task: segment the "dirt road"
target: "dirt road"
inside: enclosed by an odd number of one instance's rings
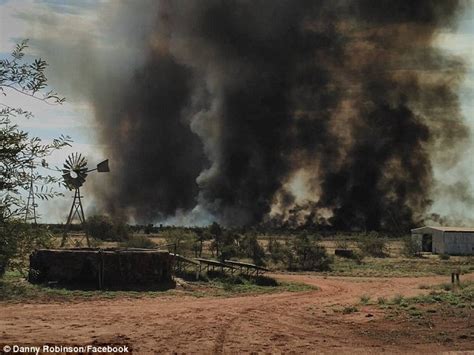
[[[0,304],[0,343],[40,345],[44,343],[62,345],[99,343],[130,344],[135,351],[206,353],[277,352],[376,353],[383,351],[405,353],[410,351],[431,353],[453,350],[474,350],[474,317],[450,320],[440,317],[438,322],[423,324],[401,319],[388,320],[378,307],[359,307],[359,312],[347,314],[335,311],[345,305],[357,303],[362,295],[367,294],[373,299],[381,296],[392,297],[397,294],[411,296],[425,292],[419,286],[449,281],[444,277],[404,278],[360,278],[324,277],[311,275],[272,275],[280,279],[296,281],[318,286],[321,290],[301,293],[287,293],[227,298],[208,298],[178,297],[104,300],[72,303],[28,304]],[[474,280],[474,273],[463,277]]]

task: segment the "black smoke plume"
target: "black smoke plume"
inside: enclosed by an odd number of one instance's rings
[[[97,122],[101,128],[101,140],[108,147],[111,161],[115,163],[113,183],[97,191],[109,211],[128,215],[139,221],[159,221],[180,212],[205,211],[211,218],[228,225],[245,225],[263,223],[290,224],[324,224],[337,228],[404,229],[422,220],[431,203],[434,163],[450,167],[457,161],[468,132],[462,118],[456,93],[464,70],[462,62],[441,52],[433,44],[438,31],[455,25],[462,4],[455,0],[361,0],[355,1],[233,0],[130,2],[129,7],[148,7],[128,16],[145,13],[155,15],[148,32],[143,33],[142,61],[136,62],[126,85],[114,85],[114,70],[109,70],[107,79],[111,85],[93,99]],[[293,188],[298,177],[303,179],[303,187]]]

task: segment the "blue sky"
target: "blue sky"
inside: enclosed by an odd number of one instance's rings
[[[93,37],[98,36],[100,23],[99,13],[107,0],[0,0],[0,56],[4,57],[9,53],[19,39],[30,38],[31,46],[27,52],[31,55],[35,55],[35,41],[40,41],[47,37],[61,36],[67,32],[71,37],[76,33]],[[28,120],[21,119],[18,123],[22,128],[43,139],[49,141],[61,134],[72,136],[74,142],[73,147],[62,151],[52,157],[52,164],[60,165],[69,153],[76,151],[86,154],[92,165],[104,158],[103,149],[97,142],[92,109],[84,98],[73,96],[67,97],[68,88],[61,88],[59,83],[51,81],[51,85],[60,91],[64,89],[67,102],[60,106],[52,106],[9,92],[7,97],[1,101],[16,106],[20,106],[35,113],[35,118]],[[440,33],[437,39],[438,46],[464,59],[467,66],[467,74],[460,92],[462,110],[469,125],[474,129],[474,0],[460,19],[458,29],[454,32]],[[435,171],[435,176],[443,181],[456,180],[461,175],[468,176],[474,186],[474,148],[469,147],[461,164],[456,168],[449,171]],[[45,216],[44,220],[51,222],[63,221],[70,202],[67,197],[50,203],[41,204],[40,211]],[[452,213],[465,213],[463,206],[451,205]],[[444,210],[443,201],[435,201],[433,211]],[[91,206],[94,197],[86,196],[86,206]],[[49,24],[49,32],[44,29],[43,23]],[[42,56],[48,62],[54,59]],[[51,67],[49,71],[55,70]]]

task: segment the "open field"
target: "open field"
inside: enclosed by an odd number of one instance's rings
[[[416,276],[445,275],[450,273],[452,269],[459,268],[465,273],[474,272],[474,256],[452,256],[446,260],[440,260],[439,255],[427,254],[419,258],[408,258],[404,256],[402,252],[403,246],[403,241],[399,239],[389,239],[386,244],[388,254],[386,258],[381,258],[365,257],[361,263],[351,259],[335,257],[332,269],[327,275],[352,276],[377,276],[381,277],[398,276]],[[319,244],[325,247],[329,255],[333,255],[338,243],[342,238],[329,238],[319,241]],[[166,240],[155,234],[146,235],[146,234],[137,233],[134,235],[147,236],[158,246],[162,246],[166,245]],[[203,257],[214,258],[209,249],[210,241],[204,242]],[[266,249],[270,237],[261,235],[258,239],[260,244]],[[357,243],[351,239],[346,241],[348,247],[354,250],[358,250]],[[102,242],[100,247],[118,247],[118,242]],[[81,240],[85,242],[84,236],[80,234],[73,236],[72,240]],[[266,265],[271,269],[277,271],[280,266],[272,264]],[[277,237],[279,242],[283,243],[290,237],[282,237]],[[192,252],[188,257],[193,257]]]
[[[373,258],[367,257],[360,263],[348,259],[336,257],[331,272],[327,272],[328,275],[351,276],[357,276],[396,277],[411,276],[409,277],[436,275],[449,275],[453,269],[460,268],[463,273],[470,273],[474,272],[474,257],[452,257],[448,260],[442,260],[436,255],[428,255],[421,258],[392,257],[384,258]]]
[[[447,276],[408,278],[328,277],[317,275],[276,274],[272,276],[282,281],[308,284],[319,288],[314,290],[295,293],[262,294],[223,298],[219,297],[198,298],[191,296],[173,297],[116,297],[109,299],[78,300],[71,302],[48,301],[43,303],[27,304],[3,303],[0,318],[2,343],[43,344],[127,344],[137,351],[228,353],[257,351],[266,352],[280,352],[377,353],[381,351],[404,353],[408,351],[433,352],[474,349],[474,324],[472,300],[462,308],[442,302],[429,305],[431,312],[426,312],[423,319],[412,316],[401,307],[389,309],[369,300],[396,299],[430,294],[430,287],[447,281]],[[463,280],[474,280],[474,274],[463,275]],[[367,305],[360,303],[368,297]],[[454,308],[463,313],[450,312]]]
[[[280,352],[359,353],[404,353],[408,352],[427,353],[461,350],[474,350],[474,258],[454,256],[445,259],[427,254],[419,258],[407,258],[402,255],[402,241],[390,240],[388,244],[388,256],[384,258],[365,257],[362,261],[335,257],[330,271],[318,272],[282,272],[277,265],[268,265],[273,270],[270,277],[279,281],[277,286],[267,286],[241,280],[237,283],[219,279],[196,282],[176,278],[177,287],[173,289],[137,291],[106,291],[53,288],[30,284],[20,278],[18,274],[9,272],[0,283],[0,344],[40,345],[44,343],[60,345],[115,344],[130,345],[134,351],[149,351],[200,353]],[[451,289],[450,272],[458,267],[462,270],[461,287]],[[332,256],[338,241],[326,239],[320,242]],[[153,241],[158,244],[165,244],[162,238],[154,236]],[[268,239],[259,237],[259,242],[265,246]],[[101,246],[116,246],[116,243],[106,243]],[[355,249],[356,243],[349,241],[349,246]],[[212,257],[205,247],[205,257]]]

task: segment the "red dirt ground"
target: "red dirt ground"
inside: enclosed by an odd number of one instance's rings
[[[0,344],[34,345],[51,344],[65,345],[104,344],[128,344],[137,352],[236,353],[248,352],[339,353],[378,353],[385,351],[392,353],[433,353],[460,350],[474,350],[474,321],[472,311],[464,318],[434,315],[431,322],[424,323],[402,317],[387,319],[383,311],[375,306],[358,306],[360,312],[345,314],[334,310],[343,306],[358,303],[362,295],[367,294],[373,299],[382,296],[389,298],[397,294],[412,296],[429,291],[420,289],[420,285],[436,284],[449,281],[446,277],[398,278],[356,278],[279,274],[273,276],[281,280],[302,282],[317,286],[321,290],[298,293],[286,293],[220,298],[168,297],[131,299],[118,299],[69,303],[23,304],[0,304]],[[463,275],[464,279],[474,280],[474,274]]]

